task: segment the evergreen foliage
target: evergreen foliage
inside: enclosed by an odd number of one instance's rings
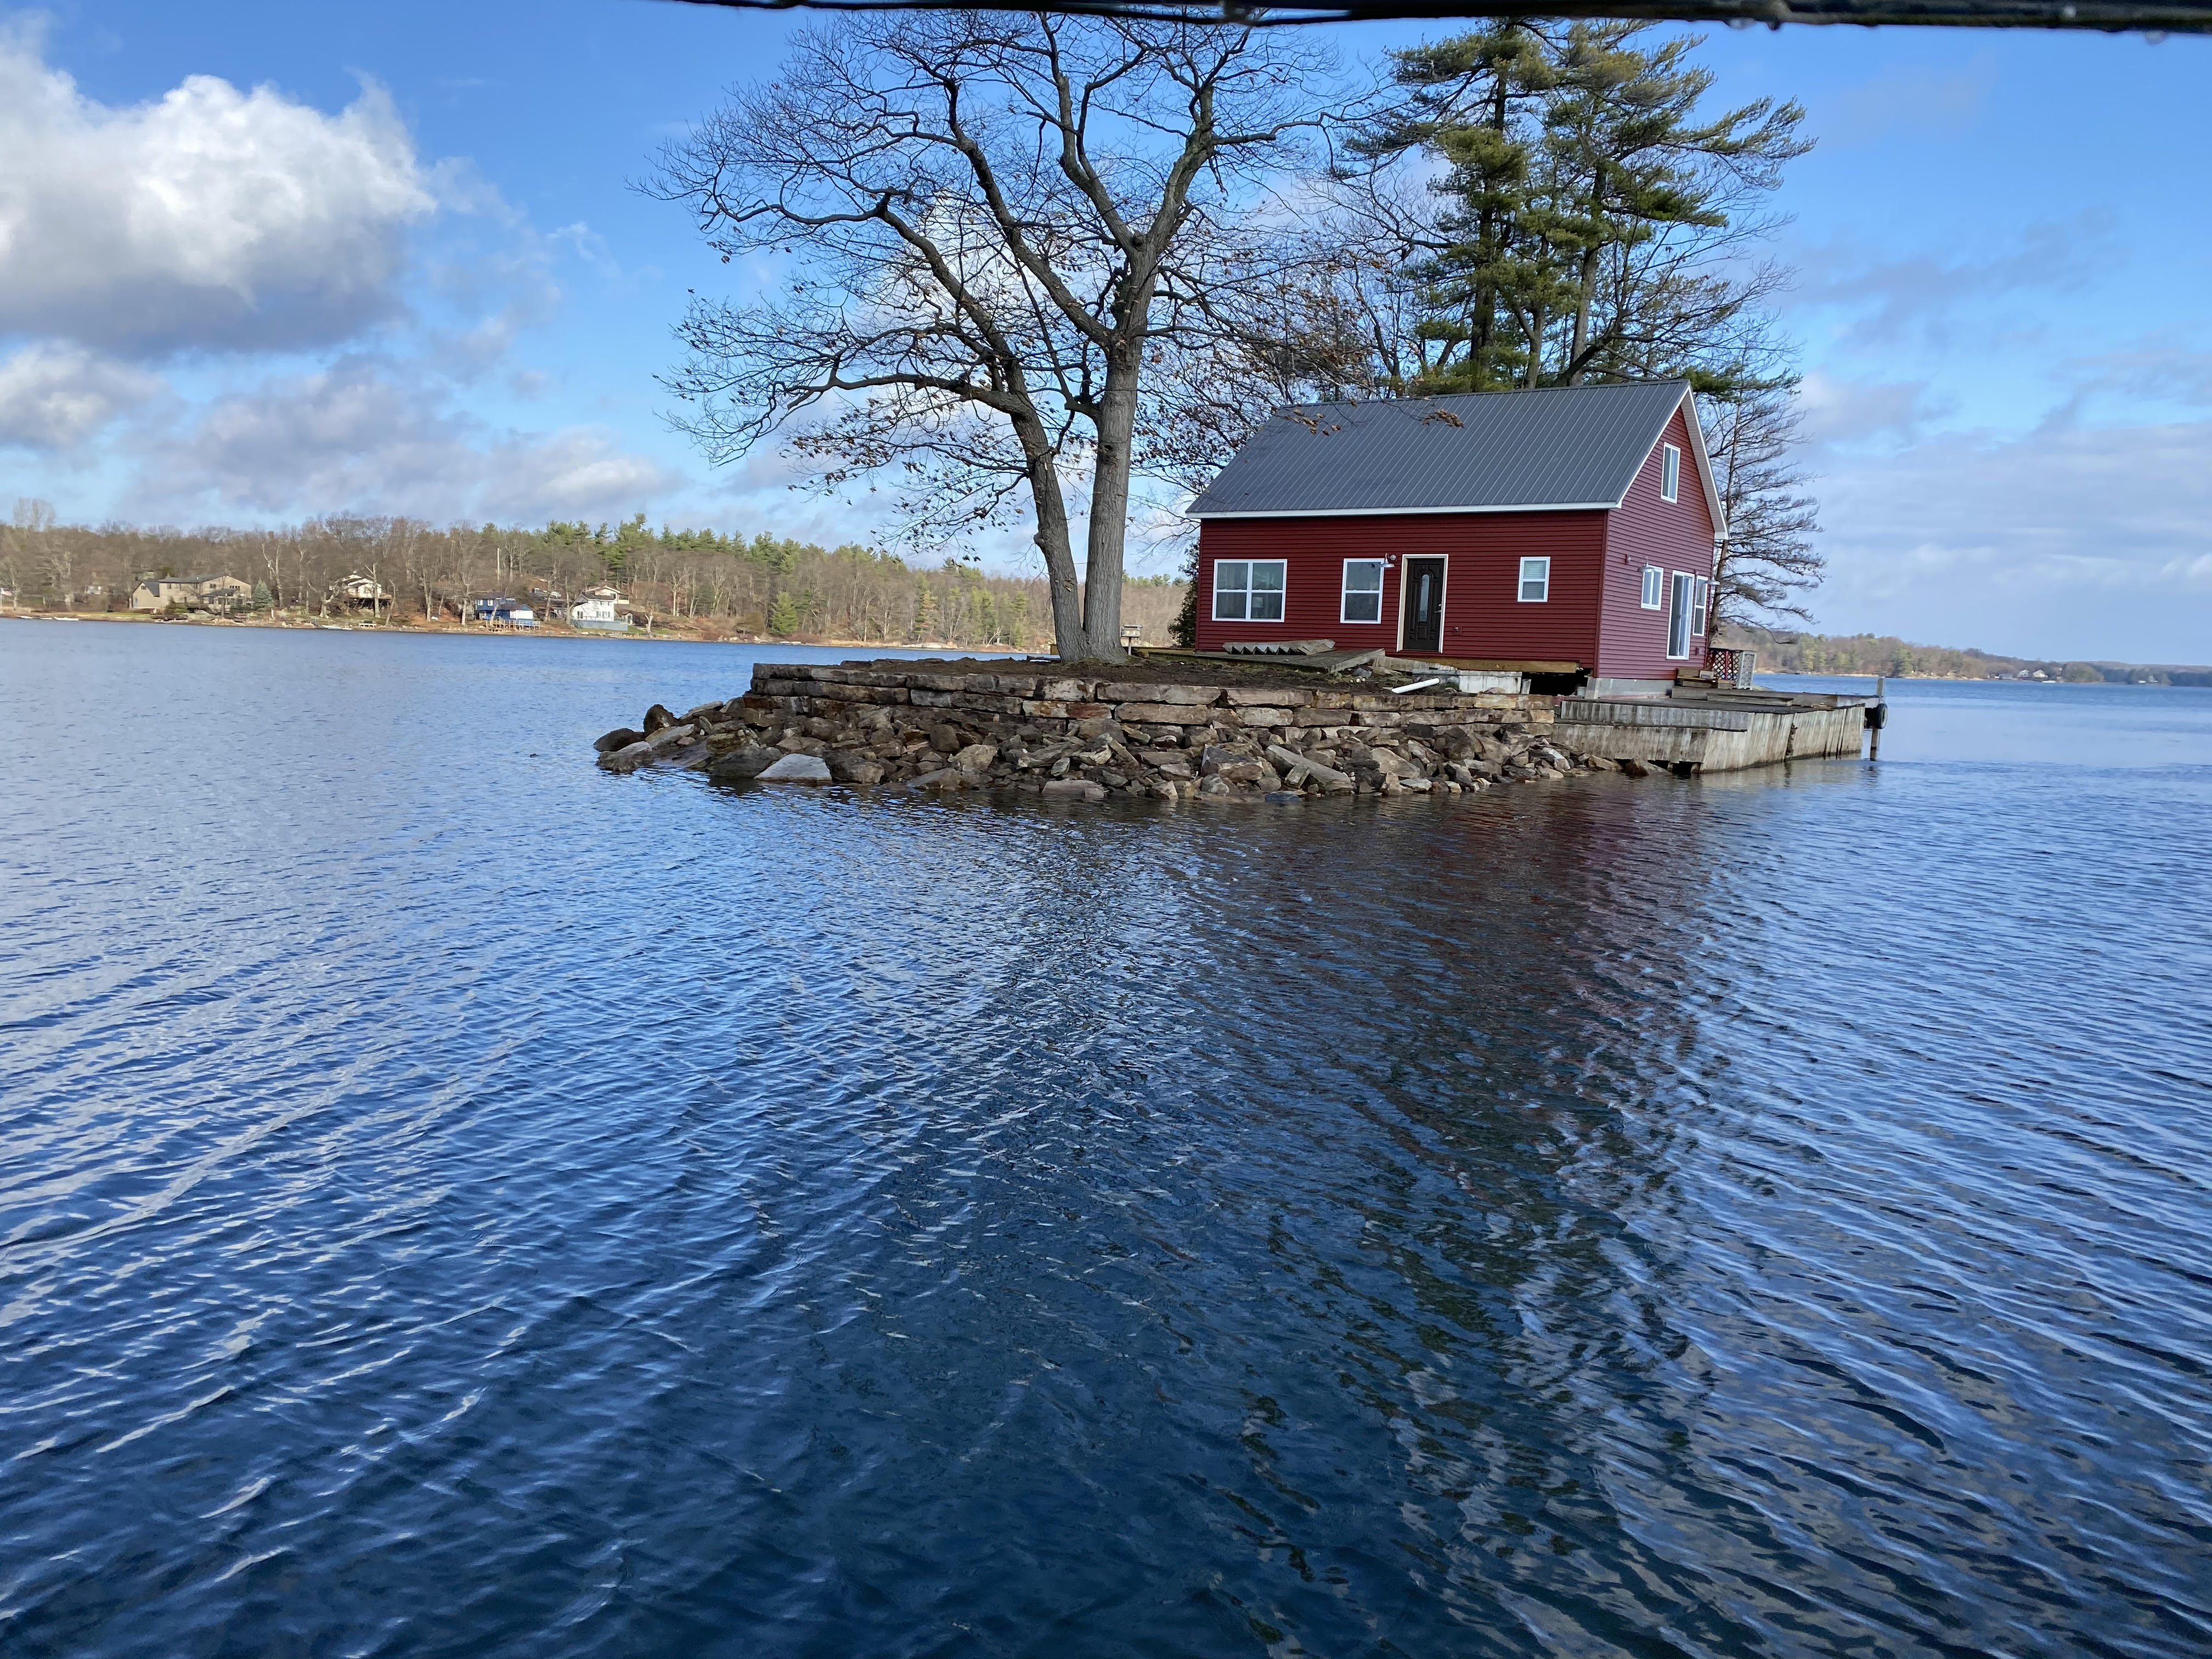
[[[1572,384],[1592,379],[1690,378],[1705,392],[1730,392],[1771,378],[1759,301],[1778,280],[1771,268],[1742,268],[1745,248],[1776,223],[1757,204],[1809,143],[1798,136],[1803,108],[1767,98],[1711,114],[1705,109],[1714,74],[1691,61],[1697,37],[1653,35],[1650,22],[1497,20],[1470,33],[1393,54],[1393,74],[1405,100],[1369,125],[1355,145],[1368,169],[1346,177],[1355,212],[1401,246],[1399,327],[1376,331],[1385,383],[1416,393]],[[1408,162],[1442,171],[1408,188],[1402,175]]]

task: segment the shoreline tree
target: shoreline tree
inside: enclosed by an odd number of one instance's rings
[[[1817,503],[1804,489],[1808,479],[1792,459],[1800,441],[1795,379],[1703,401],[1707,449],[1729,534],[1717,550],[1708,637],[1716,641],[1786,618],[1809,619],[1810,611],[1799,597],[1819,584],[1826,562],[1812,541],[1819,531]]]
[[[901,508],[915,533],[947,536],[1027,518],[1048,575],[1055,647],[1067,659],[1121,659],[1121,594],[1133,483],[1175,418],[1171,388],[1201,382],[1249,347],[1209,305],[1211,295],[1269,269],[1272,232],[1259,204],[1328,95],[1325,58],[1288,31],[1038,14],[932,12],[858,18],[800,33],[776,79],[747,88],[664,155],[650,194],[689,206],[709,246],[760,279],[761,298],[734,301],[696,297],[678,333],[689,355],[664,383],[691,406],[679,422],[715,465],[741,458],[773,434],[820,467],[823,489],[897,476]],[[1078,513],[1086,520],[1080,580],[1072,533]]]

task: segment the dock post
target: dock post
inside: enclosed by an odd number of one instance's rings
[[[1878,760],[1882,726],[1886,720],[1886,704],[1885,696],[1886,676],[1877,675],[1876,698],[1873,711],[1875,717],[1869,723],[1869,761]]]

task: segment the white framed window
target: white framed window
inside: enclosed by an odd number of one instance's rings
[[[1665,600],[1665,573],[1662,568],[1656,565],[1645,565],[1642,570],[1641,606],[1645,610],[1663,610]]]
[[[1671,574],[1667,656],[1670,659],[1683,659],[1689,655],[1691,612],[1695,590],[1695,578],[1688,573],[1675,572]]]
[[[1681,453],[1678,447],[1665,444],[1662,447],[1662,462],[1660,495],[1662,500],[1670,502],[1678,501]]]
[[[1547,602],[1551,559],[1547,556],[1521,558],[1519,564],[1518,600],[1526,603]]]
[[[1212,619],[1231,621],[1278,622],[1283,620],[1286,562],[1279,560],[1224,561],[1218,561],[1213,568]]]
[[[1709,578],[1696,578],[1692,612],[1692,633],[1698,637],[1705,636],[1708,628],[1711,581]]]
[[[1381,622],[1385,560],[1364,558],[1344,560],[1340,621],[1347,623],[1372,623]]]

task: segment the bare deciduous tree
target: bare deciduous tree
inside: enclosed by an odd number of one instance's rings
[[[668,382],[692,407],[684,423],[717,463],[741,456],[773,432],[816,463],[826,489],[895,471],[909,523],[942,532],[1034,514],[1034,538],[1048,571],[1057,649],[1068,659],[1119,658],[1122,568],[1133,477],[1173,412],[1155,389],[1202,380],[1200,364],[1235,350],[1209,301],[1267,263],[1267,182],[1329,94],[1318,49],[1281,31],[1059,15],[934,12],[861,19],[801,34],[777,79],[747,89],[665,155],[655,194],[690,205],[709,244],[760,274],[762,298],[695,303],[680,331],[690,357]],[[1084,574],[1079,586],[1070,527],[1078,509],[1088,511]]]
[[[1706,400],[1701,416],[1729,532],[1717,562],[1708,636],[1717,640],[1763,622],[1809,615],[1798,596],[1820,584],[1826,561],[1812,542],[1819,529],[1816,501],[1803,490],[1809,480],[1792,459],[1799,442],[1799,416],[1793,382],[1747,391],[1731,398]]]

